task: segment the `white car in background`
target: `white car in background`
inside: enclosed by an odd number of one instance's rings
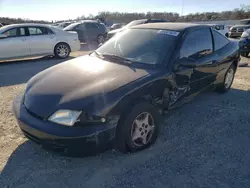
[[[6,26],[0,28],[0,60],[18,59],[25,57],[54,55],[59,58],[67,58],[70,54],[70,52],[77,51],[80,49],[80,41],[78,40],[78,36],[76,32],[67,32],[57,28],[46,25],[40,24],[15,24]]]

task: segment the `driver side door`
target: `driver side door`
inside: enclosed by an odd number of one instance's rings
[[[187,33],[182,44],[179,52],[179,56],[175,63],[176,70],[175,68],[175,74],[176,84],[180,87],[186,87],[185,96],[187,96],[198,93],[208,87],[215,82],[216,78],[216,72],[218,64],[216,60],[216,55],[213,51],[213,47],[212,36],[210,28],[203,28]],[[189,60],[191,60],[195,66],[191,67],[187,65],[185,67],[185,61],[182,60],[186,59],[188,65]],[[181,65],[178,64],[182,61]]]

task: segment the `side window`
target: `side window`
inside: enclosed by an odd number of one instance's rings
[[[80,24],[75,26],[74,27],[73,29],[74,31],[79,30],[81,25]]]
[[[95,29],[99,27],[94,23],[86,23],[85,25],[86,29]]]
[[[53,31],[48,28],[42,27],[41,27],[43,34],[48,35],[54,34]]]
[[[18,28],[15,28],[11,29],[3,33],[5,35],[8,37],[17,37],[18,35]]]
[[[49,29],[45,27],[29,27],[28,30],[29,30],[29,34],[32,35],[48,35],[53,34],[52,30]]]
[[[84,30],[85,30],[86,25],[84,24],[80,24],[79,26],[78,24],[78,28]]]
[[[11,29],[3,33],[5,35],[8,37],[16,37],[25,36],[26,34],[25,33],[25,29],[23,28],[14,28],[12,29]]]
[[[43,34],[40,28],[36,27],[28,27],[29,33],[31,35],[42,35]]]
[[[184,57],[196,59],[199,59],[207,55],[212,53],[213,50],[212,39],[211,33],[209,29],[205,28],[203,29],[199,29],[192,32],[187,36],[183,44],[182,45],[180,52],[180,58]]]
[[[220,49],[225,46],[229,43],[229,40],[225,37],[216,31],[214,30],[212,30],[213,35],[214,39],[214,50],[216,50]]]

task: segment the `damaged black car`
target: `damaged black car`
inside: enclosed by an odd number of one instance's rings
[[[79,151],[85,153],[102,151],[111,147],[123,152],[134,152],[146,148],[156,141],[159,129],[161,113],[177,107],[191,99],[206,88],[212,88],[220,92],[227,92],[231,87],[240,58],[238,43],[230,40],[208,26],[182,23],[152,23],[133,27],[118,34],[97,49],[88,55],[73,59],[50,68],[39,73],[29,80],[25,92],[21,95],[17,96],[13,103],[13,110],[19,125],[25,136],[37,143],[55,148],[62,148],[68,151]]]

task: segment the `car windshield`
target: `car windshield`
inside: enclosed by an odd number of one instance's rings
[[[75,26],[79,25],[79,23],[74,23],[69,25],[62,30],[64,30],[68,31],[74,29]]]
[[[172,51],[175,47],[175,43],[177,39],[179,32],[166,30],[146,29],[128,29],[118,34],[112,38],[99,48],[95,51],[101,55],[110,55],[118,57],[129,60],[136,63],[151,64],[149,65],[161,64],[164,59],[169,57]]]

